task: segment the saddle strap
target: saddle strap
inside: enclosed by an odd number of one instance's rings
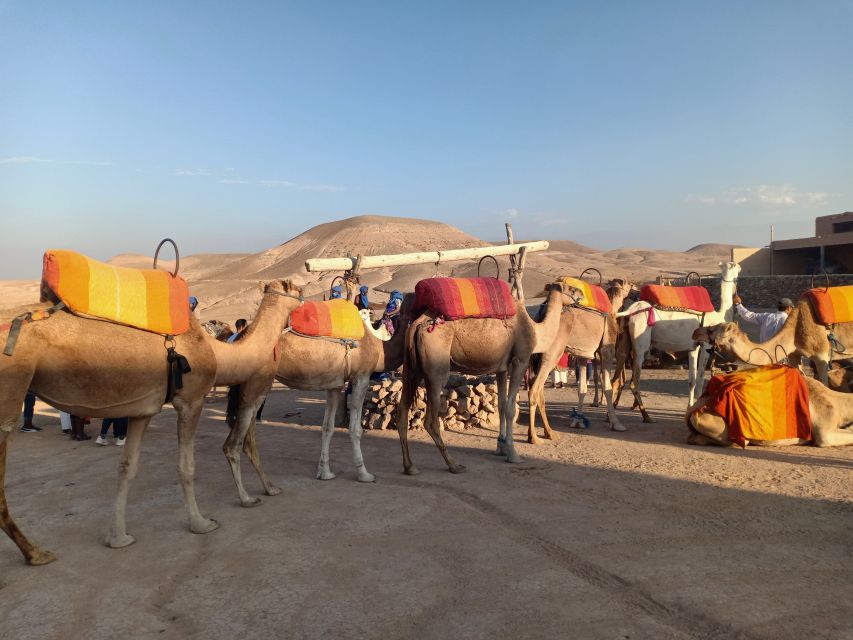
[[[0,326],[0,330],[9,328],[9,332],[3,354],[9,357],[13,355],[20,332],[23,325],[30,322],[46,319],[55,312],[62,309],[66,306],[64,302],[59,302],[47,309],[28,312],[17,317],[8,325]]]
[[[174,346],[167,347],[167,361],[169,369],[167,376],[167,392],[165,400],[166,403],[171,402],[174,396],[175,391],[183,388],[183,375],[192,371],[192,370],[187,358],[177,352]]]

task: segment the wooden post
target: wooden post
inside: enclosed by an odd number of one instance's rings
[[[516,274],[516,255],[512,253],[509,257],[510,265],[510,271],[508,275],[508,281],[510,285],[511,291],[517,299],[519,299],[518,294]],[[505,228],[508,245],[513,245],[514,241],[512,227],[510,223],[505,223]]]
[[[517,258],[517,265],[515,278],[517,294],[517,299],[523,302],[525,298],[523,289],[522,280],[526,261],[527,247],[522,247]]]

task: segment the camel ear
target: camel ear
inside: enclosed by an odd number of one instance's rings
[[[265,289],[265,284],[263,281],[259,281],[258,284],[259,290],[261,294],[263,294]]]

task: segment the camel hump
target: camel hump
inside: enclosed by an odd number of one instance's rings
[[[745,447],[746,441],[770,441],[794,438],[808,440],[812,439],[808,388],[804,376],[795,368],[780,364],[773,364],[728,374],[713,376],[704,394],[710,397],[707,407],[724,419],[729,428],[729,440]]]
[[[709,313],[715,311],[708,292],[703,286],[684,286],[680,287],[648,284],[641,287],[640,299],[660,308],[679,310],[688,310],[701,313]]]
[[[48,290],[66,305],[71,312],[86,317],[101,319],[161,334],[179,335],[189,330],[190,314],[188,285],[185,280],[160,269],[138,269],[113,266],[72,251],[64,250],[50,250],[43,255],[42,296],[47,300]]]
[[[439,277],[425,279],[418,282],[415,288],[415,309],[418,313],[428,310],[449,320],[468,318],[495,318],[504,319],[514,316],[517,310],[517,305],[506,282],[495,278],[482,277],[474,278],[460,278]]]
[[[564,287],[571,287],[578,290],[582,295],[577,304],[583,307],[594,309],[603,313],[612,313],[612,304],[605,290],[601,287],[573,277],[564,276],[557,281]]]
[[[853,285],[811,289],[805,292],[802,297],[807,298],[811,304],[817,320],[820,324],[829,325],[838,323],[853,322]]]
[[[307,301],[301,306],[293,310],[290,315],[290,327],[295,333],[315,337],[324,337],[348,340],[362,340],[365,332],[363,320],[356,306],[351,302],[341,299],[333,299],[328,301]]]

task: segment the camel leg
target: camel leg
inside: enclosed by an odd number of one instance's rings
[[[218,528],[218,523],[214,520],[206,518],[201,514],[197,504],[194,489],[194,476],[195,472],[194,451],[195,435],[203,405],[203,397],[191,403],[176,399],[173,405],[177,409],[178,420],[179,464],[178,468],[184,494],[185,502],[188,513],[190,529],[193,533],[207,533]]]
[[[495,455],[501,456],[505,455],[505,450],[504,446],[506,434],[505,410],[507,394],[507,371],[499,371],[496,375],[496,381],[498,392],[499,435],[497,441]],[[542,383],[544,386],[544,381],[547,376],[547,372],[542,379]],[[540,367],[540,375],[544,369]],[[538,382],[538,377],[534,382]]]
[[[584,406],[585,396],[588,391],[587,368],[588,359],[577,357],[579,379],[578,377],[578,399],[577,412],[582,418]],[[579,419],[575,419],[572,426],[580,428],[584,426],[583,422]]]
[[[513,428],[516,416],[516,401],[526,364],[514,358],[510,364],[510,370],[506,401],[504,406],[506,430],[505,440],[503,444],[508,463],[521,463],[523,460],[518,454],[515,448]]]
[[[688,436],[687,443],[693,445],[706,445],[731,446],[728,436],[728,428],[722,417],[709,411],[703,411],[699,408],[708,401],[701,399],[694,405],[688,408],[688,422],[695,430]]]
[[[530,386],[528,394],[529,414],[528,443],[540,445],[541,441],[537,436],[535,428],[535,418],[537,409],[542,417],[545,439],[557,439],[550,425],[547,415],[544,397],[544,383],[558,360],[549,354],[542,354],[538,371]],[[504,405],[499,396],[500,407]],[[499,454],[503,455],[502,449]]]
[[[547,415],[544,390],[544,380],[543,382],[543,387],[539,388],[537,400],[538,407],[543,424],[543,436],[545,439],[556,440],[558,435],[553,430],[551,426]]]
[[[409,411],[412,400],[413,393],[410,389],[417,389],[418,380],[410,382],[405,378],[414,374],[410,370],[408,371],[404,368],[403,376],[404,382],[398,407],[397,425],[397,429],[402,451],[403,462],[404,466],[404,473],[408,475],[418,475],[420,472],[414,465],[411,458],[408,445]]]
[[[816,379],[821,382],[824,386],[828,386],[828,375],[830,364],[829,360],[821,356],[817,356],[811,359],[814,370]]]
[[[439,411],[441,404],[441,391],[446,384],[447,376],[445,375],[433,385],[433,381],[427,380],[426,387],[426,395],[427,407],[425,419],[425,425],[428,432],[434,441],[446,463],[450,472],[455,474],[462,473],[468,470],[464,465],[457,463],[449,452],[441,434],[439,427]]]
[[[353,449],[353,458],[359,482],[374,482],[376,478],[366,469],[361,448],[361,439],[363,432],[361,421],[363,403],[369,383],[369,376],[365,375],[351,378],[352,389],[350,397],[349,428],[349,433]]]
[[[44,565],[56,560],[56,556],[49,551],[43,550],[31,543],[18,527],[12,518],[8,509],[5,491],[5,478],[8,441],[12,431],[0,427],[0,527],[17,546],[23,555],[27,564],[32,565]]]
[[[254,425],[247,431],[242,450],[250,460],[258,475],[264,489],[265,494],[269,496],[279,495],[283,490],[271,482],[263,470],[257,446],[256,433],[256,425]],[[263,397],[258,400],[258,404],[263,401]],[[256,407],[255,412],[258,412]]]
[[[544,379],[540,380],[540,376],[542,369],[541,363],[539,367],[536,371],[532,371],[533,375],[532,379],[529,379],[528,394],[529,416],[528,439],[528,443],[533,444],[540,444],[541,441],[536,433],[536,413],[538,409],[538,391],[540,386],[544,386]]]
[[[321,449],[321,453],[316,478],[322,480],[331,480],[337,476],[330,470],[329,449],[330,442],[334,433],[335,425],[335,418],[342,395],[339,389],[327,390],[327,398],[322,428]]]
[[[613,401],[613,395],[611,383],[612,367],[614,359],[614,350],[612,346],[604,346],[600,351],[600,364],[601,382],[603,389],[603,394],[606,402],[608,419],[611,430],[622,432],[626,430],[620,421],[615,411],[615,407]]]
[[[255,412],[253,406],[239,406],[236,423],[232,427],[222,448],[231,469],[242,507],[253,507],[260,504],[260,498],[254,498],[250,497],[244,486],[242,479],[240,451],[244,446],[248,431],[254,427]]]
[[[640,411],[642,415],[644,423],[653,423],[655,422],[647,412],[643,404],[640,391],[640,384],[642,367],[648,347],[643,348],[639,345],[635,345],[632,378],[630,385],[634,398],[635,404]]]
[[[812,423],[812,436],[814,444],[819,447],[827,447],[853,445],[853,434],[852,430],[842,428],[845,421],[837,409],[821,402],[822,406],[817,406],[810,400],[810,412]]]
[[[592,359],[593,369],[593,374],[594,396],[591,405],[593,407],[599,407],[601,403],[602,387],[599,380],[601,373],[601,369],[598,355]]]
[[[704,375],[704,371],[699,371],[699,365],[700,359],[704,365],[704,359],[701,358],[700,353],[703,351],[700,345],[688,352],[688,383],[689,387],[688,400],[688,407],[693,405],[699,394],[697,392],[697,386],[699,386],[698,377]]]
[[[136,538],[126,533],[126,510],[127,498],[130,484],[135,477],[138,470],[138,462],[142,438],[151,418],[152,417],[129,418],[128,432],[119,463],[118,468],[118,486],[112,524],[106,542],[107,546],[114,548],[121,548],[134,543]]]

